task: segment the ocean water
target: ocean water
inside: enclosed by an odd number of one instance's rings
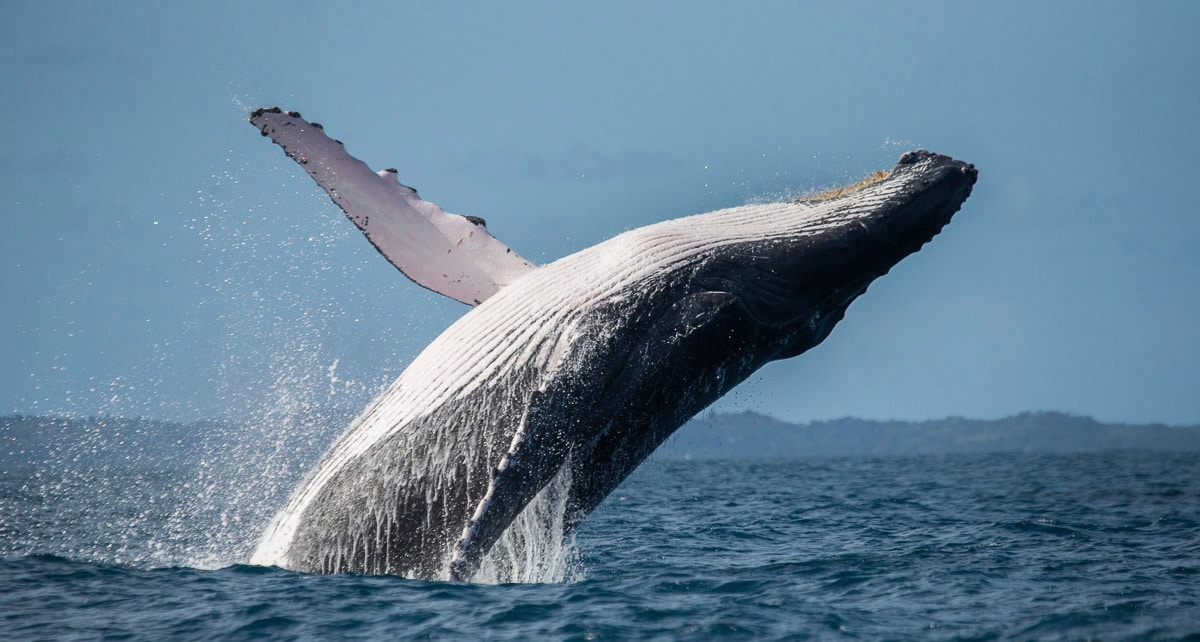
[[[41,467],[0,472],[0,640],[75,639],[553,639],[1175,639],[1200,636],[1200,454],[1107,453],[1082,455],[1013,454],[771,461],[650,461],[626,481],[576,533],[568,582],[491,585],[424,582],[391,577],[309,575],[245,564],[261,523],[232,507],[190,502],[215,487],[190,471],[116,466],[65,475]]]

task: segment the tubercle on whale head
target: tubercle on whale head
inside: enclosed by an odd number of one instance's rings
[[[795,199],[793,203],[817,203],[843,197],[866,188],[890,176],[891,172],[886,170],[880,170],[870,174],[865,178],[858,182],[850,185],[829,189],[813,194],[808,195]]]
[[[796,233],[759,244],[750,251],[743,247],[722,257],[706,277],[711,288],[736,292],[750,316],[779,336],[768,359],[793,357],[821,342],[844,315],[847,307],[875,280],[937,235],[969,196],[978,174],[975,166],[924,150],[906,152],[890,171],[875,173],[859,183],[795,201],[797,205],[811,206],[798,214],[810,218],[810,227],[798,227]]]

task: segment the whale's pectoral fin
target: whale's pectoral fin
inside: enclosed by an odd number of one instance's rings
[[[326,136],[320,124],[306,122],[298,113],[272,108],[254,110],[249,119],[260,131],[282,147],[288,156],[299,163],[362,232],[380,253],[416,283],[469,305],[481,303],[504,286],[536,267],[487,232],[483,219],[446,213],[435,204],[419,198],[415,189],[400,183],[395,168],[374,172],[363,162],[347,153],[342,143]]]
[[[565,463],[569,455],[568,441],[561,437],[564,426],[554,424],[553,418],[558,416],[547,406],[550,402],[546,393],[535,393],[535,398],[509,450],[504,456],[495,470],[486,495],[480,502],[455,547],[450,564],[450,580],[467,581],[478,567],[483,557],[527,504],[552,480]]]

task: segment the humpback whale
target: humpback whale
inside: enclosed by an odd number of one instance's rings
[[[489,233],[483,219],[447,213],[399,181],[394,168],[375,172],[298,113],[272,108],[254,110],[249,121],[299,163],[383,255],[413,281],[473,307],[439,336],[352,423],[300,485],[263,534],[251,562],[303,571],[393,574],[415,578],[469,580],[483,558],[536,495],[555,479],[568,479],[560,517],[570,531],[677,428],[770,361],[795,357],[823,341],[869,284],[939,233],[970,194],[978,173],[972,165],[923,150],[904,153],[894,167],[849,187],[793,201],[747,205],[665,221],[635,229],[543,266],[535,266]]]

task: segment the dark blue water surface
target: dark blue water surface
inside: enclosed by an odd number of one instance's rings
[[[588,521],[577,535],[581,580],[555,584],[471,585],[412,581],[394,577],[320,576],[236,564],[213,570],[155,564],[180,548],[202,546],[212,525],[235,514],[216,511],[189,533],[180,513],[178,474],[105,470],[92,476],[47,482],[47,472],[3,471],[0,488],[0,639],[350,639],[354,638],[615,639],[993,638],[1082,639],[1177,638],[1200,635],[1200,454],[1111,453],[1063,456],[1018,454],[765,462],[692,461],[650,462],[631,477]]]

